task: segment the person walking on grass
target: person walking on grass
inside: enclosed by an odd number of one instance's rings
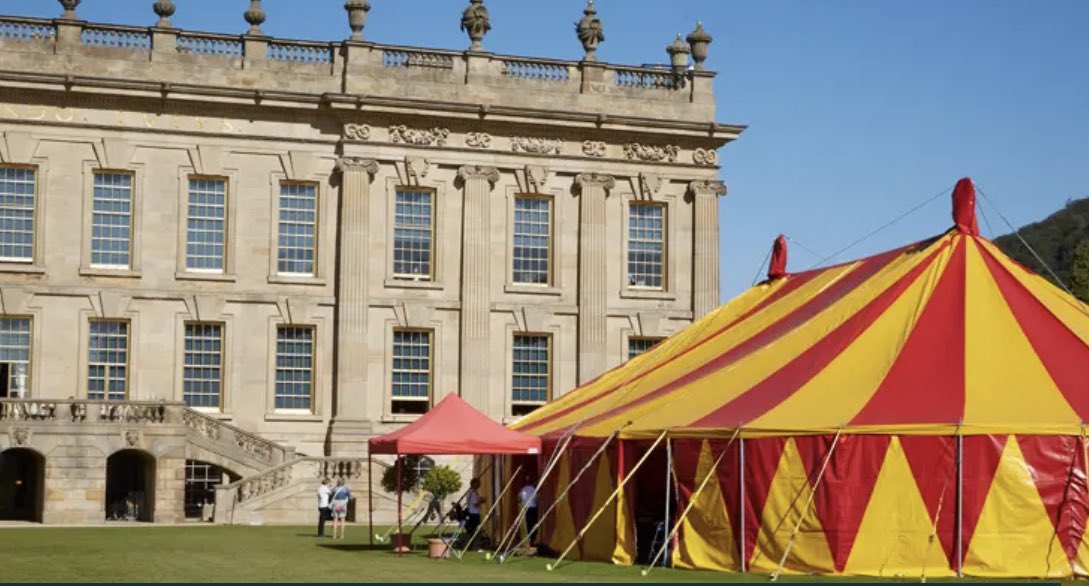
[[[338,478],[336,487],[332,492],[330,503],[333,520],[333,537],[335,540],[338,536],[338,526],[339,528],[339,538],[343,539],[345,535],[346,520],[349,501],[351,497],[351,493],[349,489],[345,484],[344,477]]]
[[[318,506],[318,510],[319,516],[317,533],[318,537],[325,537],[325,523],[331,517],[330,512],[330,500],[331,494],[330,479],[326,477],[322,481],[317,490]]]
[[[481,508],[483,504],[483,500],[479,493],[480,481],[478,478],[473,478],[470,482],[470,486],[466,498],[466,519],[464,527],[466,535],[470,536],[474,535],[481,522]]]

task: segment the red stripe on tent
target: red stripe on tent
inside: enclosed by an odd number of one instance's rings
[[[777,339],[810,319],[844,297],[895,259],[916,246],[912,245],[861,260],[854,270],[794,310],[732,349],[690,372],[683,378],[618,408],[625,409],[668,392],[677,386],[701,377],[741,358]],[[619,390],[680,359],[713,340],[725,330],[747,319],[771,303],[770,297],[782,297],[788,292],[783,290],[792,285],[796,288],[828,268],[792,276],[785,286],[763,302],[707,337],[664,362],[599,394],[560,410],[553,414],[528,424],[519,430],[528,432],[556,419],[613,395]],[[613,415],[616,410],[611,410],[583,423],[584,425]]]
[[[965,436],[963,442],[963,460],[962,464],[963,484],[962,502],[963,554],[967,554],[972,538],[1000,461],[1008,436]]]
[[[1052,379],[1071,407],[1083,421],[1089,420],[1089,378],[1086,374],[1086,367],[1089,363],[1089,347],[1049,310],[983,246],[979,246],[983,259],[1009,308]]]
[[[712,462],[723,456],[715,472],[715,477],[708,482],[717,482],[735,543],[741,543],[739,518],[741,513],[738,506],[740,501],[739,472],[739,464],[738,459],[740,442],[725,440],[708,440]],[[678,489],[676,511],[684,511],[697,489],[704,480],[704,475],[698,475],[703,439],[673,439],[673,457]],[[718,547],[725,547],[725,543],[718,543]]]
[[[794,438],[814,494],[814,506],[827,540],[837,572],[842,572],[848,560],[886,455],[891,437],[882,435],[866,436],[840,436],[833,449],[833,436],[804,436]]]
[[[956,455],[955,438],[939,436],[900,436],[899,440],[932,524],[937,519],[937,537],[947,559],[951,565],[955,557],[956,491]]]
[[[896,359],[876,391],[852,421],[852,425],[906,423],[944,423],[962,421],[965,401],[966,240],[960,237],[950,259],[924,309]]]
[[[1089,514],[1082,440],[1067,436],[1017,436],[1018,442],[1041,499],[1056,532],[1056,536],[1070,561],[1074,562],[1086,528],[1086,519]]]
[[[770,489],[783,454],[787,438],[783,437],[769,437],[757,439],[746,439],[744,443],[745,455],[744,485],[745,489],[745,499],[743,505],[743,512],[745,516],[745,534],[744,538],[746,562],[750,562],[756,550],[757,539],[762,525],[762,514],[770,493]]]
[[[694,423],[690,427],[713,427],[726,428],[739,427],[772,409],[800,388],[822,370],[886,311],[925,271],[946,245],[938,248],[870,302],[824,337],[789,363],[739,396]]]

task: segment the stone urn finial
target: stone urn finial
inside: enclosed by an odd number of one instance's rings
[[[483,0],[470,0],[470,6],[466,8],[462,15],[461,24],[461,30],[466,32],[471,40],[470,51],[483,51],[482,41],[486,33],[491,29],[490,18],[487,8],[483,4]]]
[[[81,0],[59,0],[64,10],[64,12],[61,17],[62,19],[71,20],[77,19],[77,16],[75,12],[76,7],[80,4]]]
[[[588,0],[583,17],[576,25],[576,31],[579,39],[583,46],[585,52],[584,61],[596,61],[596,50],[599,44],[605,40],[602,22],[596,15],[597,13],[593,0]]]
[[[708,46],[713,41],[713,37],[703,29],[702,22],[697,22],[696,28],[685,38],[691,47],[692,55],[695,65],[695,70],[703,70],[703,63],[706,59],[708,55]]]
[[[666,51],[669,56],[672,69],[675,75],[683,73],[688,64],[688,57],[691,52],[688,44],[684,41],[679,33],[678,33],[674,42],[666,47]]]
[[[173,28],[169,18],[176,12],[176,7],[173,0],[159,0],[153,4],[153,9],[156,15],[159,16],[159,20],[156,26],[160,28]]]
[[[367,12],[372,8],[367,0],[347,0],[344,5],[344,9],[348,12],[349,25],[352,32],[350,40],[359,41],[363,40],[362,32],[365,26]]]
[[[263,35],[260,25],[266,20],[266,14],[261,5],[261,0],[250,0],[250,8],[244,12],[244,17],[247,23],[251,25],[247,33],[249,35]]]

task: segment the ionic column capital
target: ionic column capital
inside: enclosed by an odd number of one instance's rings
[[[379,166],[376,160],[357,157],[339,157],[336,162],[336,168],[340,173],[357,172],[364,172],[372,176],[377,173]]]
[[[614,188],[616,182],[614,176],[595,173],[586,173],[576,175],[575,179],[575,183],[581,191],[589,187],[597,187],[608,190]]]
[[[727,186],[722,180],[698,180],[690,182],[688,186],[690,191],[695,195],[706,195],[723,196],[727,194]]]
[[[458,177],[464,181],[468,181],[474,179],[483,179],[493,184],[498,182],[500,175],[498,169],[494,167],[474,165],[468,165],[458,168]]]

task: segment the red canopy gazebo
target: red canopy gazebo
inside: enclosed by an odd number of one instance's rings
[[[374,454],[387,454],[396,456],[398,495],[398,535],[402,530],[401,493],[400,488],[402,473],[400,455],[532,455],[540,453],[541,441],[539,437],[509,429],[474,408],[458,396],[451,393],[417,420],[396,431],[369,439],[369,458]],[[373,543],[373,498],[369,497],[371,501],[368,514]],[[368,494],[373,491],[370,460],[368,466]]]

